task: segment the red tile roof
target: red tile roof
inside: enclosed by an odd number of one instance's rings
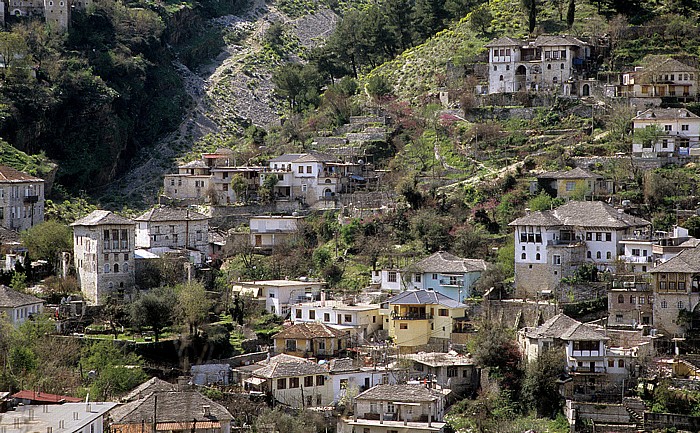
[[[75,403],[82,402],[82,399],[68,396],[57,395],[48,393],[28,390],[22,390],[12,395],[11,397],[17,399],[22,399],[29,400],[37,402],[52,403],[60,403],[64,402]]]
[[[11,182],[32,181],[41,181],[43,180],[23,172],[17,170],[8,166],[0,165],[0,182],[7,181]]]

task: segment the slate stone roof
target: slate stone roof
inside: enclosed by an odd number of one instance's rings
[[[508,37],[500,37],[502,38],[495,39],[484,46],[488,48],[493,47],[507,47],[518,46],[523,45],[523,41],[514,38]]]
[[[356,400],[377,400],[410,403],[431,402],[443,398],[444,394],[436,390],[428,388],[423,385],[418,385],[401,384],[397,385],[377,385],[363,392],[356,396]]]
[[[402,355],[403,358],[412,360],[419,363],[433,367],[448,366],[456,366],[475,365],[474,359],[468,355],[460,355],[454,352],[442,353],[444,352],[418,352],[420,353]]]
[[[525,335],[530,338],[535,338],[539,339],[544,338],[559,339],[567,341],[569,340],[584,341],[597,341],[610,339],[606,335],[593,326],[582,323],[561,313],[548,320],[540,326],[526,330]]]
[[[610,340],[605,334],[594,327],[583,323],[577,323],[568,328],[560,337],[562,340],[569,341],[591,341]]]
[[[14,308],[41,303],[45,303],[43,300],[35,296],[18,292],[4,285],[0,285],[0,308]]]
[[[269,162],[279,162],[288,163],[292,162],[296,163],[311,162],[326,162],[335,161],[335,159],[331,156],[319,153],[304,153],[302,154],[285,154],[275,158],[269,160]]]
[[[570,45],[579,46],[589,45],[588,44],[575,37],[567,35],[562,36],[558,35],[541,35],[536,38],[534,42],[534,46],[572,46]]]
[[[413,264],[411,267],[423,272],[447,273],[462,274],[472,272],[480,272],[486,270],[487,265],[485,261],[481,259],[467,259],[461,258],[447,252],[439,251],[424,259]]]
[[[183,221],[208,220],[209,217],[195,211],[185,208],[180,208],[160,206],[155,207],[134,219],[136,221],[160,222],[171,221]]]
[[[0,183],[11,182],[27,182],[31,181],[36,182],[43,182],[43,179],[38,178],[28,174],[20,171],[8,166],[0,165]]]
[[[307,323],[299,323],[282,330],[273,336],[273,339],[304,339],[327,338],[342,338],[348,336],[348,332],[335,329],[323,323],[311,322]]]
[[[332,359],[329,364],[329,371],[332,373],[338,373],[345,372],[358,371],[359,368],[355,366],[353,360],[349,358],[341,358],[337,359]]]
[[[259,362],[260,365],[265,365],[261,368],[256,370],[252,373],[255,376],[270,379],[289,377],[295,377],[309,375],[326,374],[327,372],[325,368],[311,361],[301,358],[285,354],[281,354],[270,358],[269,360]]]
[[[12,244],[21,243],[21,238],[18,232],[2,227],[0,227],[0,244],[5,245]]]
[[[654,73],[667,72],[696,72],[695,68],[674,58],[663,55],[648,55],[643,59],[642,64],[644,65],[644,69],[635,72],[641,73],[643,75],[650,72]]]
[[[84,226],[107,225],[133,225],[135,224],[133,220],[116,215],[110,211],[102,210],[95,210],[86,216],[75,221],[71,226]]]
[[[148,395],[154,392],[175,391],[177,386],[156,377],[153,377],[135,388],[128,394],[122,398],[122,401],[127,402],[144,398]]]
[[[306,154],[284,154],[274,158],[270,159],[269,162],[288,162],[290,163],[295,161],[299,158]]]
[[[529,225],[560,226],[599,227],[620,229],[632,227],[641,227],[651,225],[648,221],[622,212],[603,202],[597,201],[570,201],[556,209],[543,211],[533,212],[528,215],[518,218],[510,223],[509,226],[525,226]]]
[[[194,160],[179,166],[179,168],[189,169],[200,168],[209,168],[208,166],[204,161],[200,160]]]
[[[644,111],[632,119],[632,121],[639,120],[673,120],[689,118],[695,120],[700,118],[700,117],[684,108],[651,108]]]
[[[144,420],[153,420],[155,411],[155,422],[200,421],[230,421],[233,417],[224,407],[195,391],[165,391],[149,393],[146,397],[125,404],[114,409],[110,413],[110,418],[114,423],[123,424],[140,423]],[[205,416],[203,406],[209,406],[209,416]]]
[[[393,305],[439,305],[451,308],[462,308],[467,306],[459,302],[438,292],[425,290],[408,290],[394,296],[387,300],[388,304]]]
[[[650,270],[649,273],[664,273],[668,272],[679,273],[696,273],[700,272],[700,247],[696,247],[683,250],[676,256]]]
[[[581,168],[577,167],[569,170],[564,170],[548,172],[543,173],[537,176],[539,180],[540,179],[599,179],[603,178],[602,176]]]

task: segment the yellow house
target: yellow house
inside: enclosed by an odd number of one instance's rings
[[[274,335],[274,351],[277,353],[285,353],[290,355],[306,357],[308,356],[319,357],[339,356],[340,352],[346,350],[350,339],[350,334],[348,330],[340,330],[322,323],[312,322],[310,323],[299,323],[291,326]]]
[[[438,292],[430,290],[407,290],[391,298],[382,304],[381,312],[384,317],[384,324],[395,344],[403,353],[413,353],[429,343],[447,343],[450,339],[454,329],[465,315],[465,305]]]

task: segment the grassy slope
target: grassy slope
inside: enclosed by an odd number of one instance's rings
[[[7,142],[0,140],[0,165],[5,165],[36,176],[41,176],[49,172],[54,168],[54,164],[43,154],[33,155],[29,155],[16,149]]]

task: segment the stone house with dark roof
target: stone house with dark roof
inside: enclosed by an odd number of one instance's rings
[[[403,384],[399,385],[377,385],[361,393],[355,397],[353,407],[353,417],[339,418],[337,433],[348,433],[361,431],[371,433],[382,433],[394,431],[401,431],[421,433],[426,432],[442,432],[445,426],[443,421],[446,403],[446,394],[450,394],[448,389],[444,391],[433,389],[421,384]]]
[[[44,300],[34,296],[16,291],[6,286],[0,284],[0,315],[4,315],[13,325],[19,325],[34,315],[39,314],[43,311]]]
[[[152,253],[159,255],[173,251],[188,251],[190,259],[195,265],[202,265],[209,254],[209,217],[188,208],[181,208],[161,206],[157,206],[133,219],[136,223],[136,248],[145,249]]]
[[[603,176],[578,167],[572,169],[555,171],[542,173],[537,176],[536,189],[543,190],[553,197],[565,198],[567,199],[580,194],[581,198],[597,196],[610,193],[612,189],[612,185],[608,185]]]
[[[618,91],[619,96],[634,98],[651,98],[674,97],[685,100],[694,100],[697,95],[698,69],[671,57],[658,55],[649,55],[643,59],[641,66],[636,66],[634,70],[623,74],[621,84]]]
[[[652,108],[639,113],[632,119],[633,129],[637,134],[633,135],[632,155],[637,157],[652,158],[687,157],[699,154],[700,138],[700,117],[685,108]],[[639,132],[649,128],[659,131],[654,135],[650,135],[649,139],[654,141],[641,141]]]
[[[634,231],[647,230],[651,224],[643,219],[626,213],[600,201],[570,201],[556,209],[532,212],[514,220],[508,225],[514,228],[515,244],[515,287],[517,297],[534,298],[546,292],[552,292],[558,288],[562,278],[573,276],[578,267],[583,264],[593,265],[600,271],[614,271],[618,256],[624,255],[624,246],[620,243],[624,238],[636,235]]]
[[[413,353],[431,343],[440,345],[442,349],[446,350],[451,342],[459,339],[460,324],[466,320],[465,315],[466,305],[435,291],[411,289],[398,294],[390,298],[381,305],[380,313],[384,316],[384,329],[388,331],[389,336],[402,353]]]
[[[653,325],[670,338],[692,331],[700,330],[700,310],[698,306],[700,302],[700,246],[681,251],[678,255],[650,270],[651,278],[651,286],[653,294]]]
[[[19,232],[30,228],[44,221],[44,180],[4,165],[0,165],[0,226]]]
[[[323,323],[313,322],[303,322],[289,326],[278,333],[272,336],[274,343],[274,349],[275,353],[284,353],[297,356],[322,358],[331,357],[337,357],[348,348],[350,341],[350,332],[347,330],[340,330]]]
[[[260,392],[270,395],[277,402],[294,408],[317,407],[326,407],[333,403],[334,399],[333,386],[327,369],[315,362],[302,358],[285,354],[279,354],[250,366],[240,367],[236,369],[243,379],[244,388],[249,391]]]
[[[459,257],[444,251],[439,251],[403,269],[401,273],[403,289],[432,290],[460,302],[470,297],[475,284],[487,267],[487,263],[481,259],[467,259]]]
[[[429,382],[443,388],[450,389],[455,396],[470,396],[477,392],[480,385],[480,369],[471,355],[459,354],[453,351],[447,352],[422,352],[403,355],[402,358],[413,362],[409,371],[410,377],[425,383]]]
[[[110,295],[122,300],[131,296],[135,286],[135,225],[134,221],[104,210],[95,210],[86,216],[77,220],[72,224],[74,249],[73,260],[81,290],[88,303],[95,305],[102,305]]]

